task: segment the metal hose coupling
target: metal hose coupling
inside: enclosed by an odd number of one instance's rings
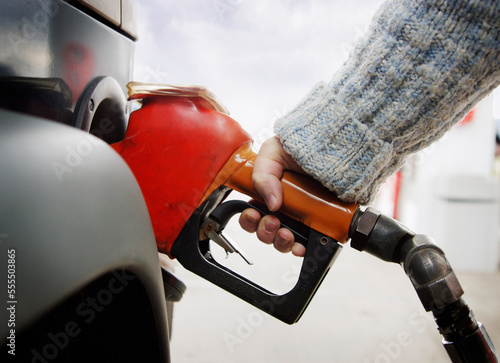
[[[426,311],[436,311],[443,308],[452,303],[456,302],[464,293],[464,292],[450,264],[446,258],[444,252],[436,245],[432,239],[424,235],[416,235],[404,243],[400,250],[400,262],[411,281]]]
[[[352,247],[361,251],[365,251],[383,260],[400,264],[412,283],[426,311],[432,311],[440,332],[443,337],[443,344],[452,361],[461,363],[498,362],[495,349],[483,325],[475,320],[474,315],[462,298],[464,292],[444,252],[428,236],[415,234],[396,220],[383,215],[373,208],[369,208],[364,211],[358,211],[352,221],[349,232]]]
[[[483,362],[499,362],[494,347],[485,327],[476,320],[473,313],[462,298],[463,290],[454,272],[443,251],[435,245],[432,239],[423,235],[417,235],[403,243],[400,254],[402,266],[409,277],[425,309],[432,312],[440,333],[443,337],[443,344],[452,362],[468,363]]]
[[[447,352],[452,362],[467,363],[486,362],[491,363],[499,361],[493,344],[485,328],[482,323],[476,321],[473,313],[463,299],[458,300],[442,309],[433,311],[434,318],[438,326],[439,331],[443,337],[443,345]]]

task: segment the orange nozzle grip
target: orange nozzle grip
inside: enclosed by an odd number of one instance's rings
[[[347,242],[350,224],[358,205],[354,203],[347,203],[340,200],[331,192],[310,177],[291,172],[285,172],[281,180],[283,187],[283,203],[279,211],[284,214],[289,216],[313,229],[342,243]],[[224,185],[262,202],[263,200],[259,193],[254,189],[251,176],[256,155],[250,148],[247,143],[234,153],[221,172],[226,174]]]

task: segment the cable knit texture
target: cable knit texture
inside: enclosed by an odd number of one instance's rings
[[[406,156],[423,148],[436,140],[467,113],[477,102],[493,90],[500,82],[500,1],[404,1],[387,1],[375,15],[368,34],[355,47],[349,59],[340,69],[330,83],[319,84],[288,114],[276,122],[275,131],[286,149],[306,171],[345,201],[367,204],[372,200],[381,183],[403,165]]]

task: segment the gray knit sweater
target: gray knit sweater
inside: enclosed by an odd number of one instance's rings
[[[500,82],[500,0],[474,1],[431,1],[403,0],[386,2],[374,18],[367,36],[357,44],[348,60],[336,74],[331,82],[319,84],[288,114],[276,122],[275,131],[286,149],[307,172],[344,200],[365,204],[370,202],[383,181],[403,165],[406,156],[423,148],[436,140],[467,113],[478,101],[492,91]]]

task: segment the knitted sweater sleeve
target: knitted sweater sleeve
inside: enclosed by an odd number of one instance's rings
[[[368,35],[357,44],[348,60],[338,71],[331,82],[319,84],[290,112],[275,123],[275,131],[285,148],[307,172],[344,200],[365,204],[370,202],[383,181],[403,165],[406,156],[425,147],[436,140],[480,100],[494,89],[500,82],[500,1],[432,0],[387,1],[374,17]]]

